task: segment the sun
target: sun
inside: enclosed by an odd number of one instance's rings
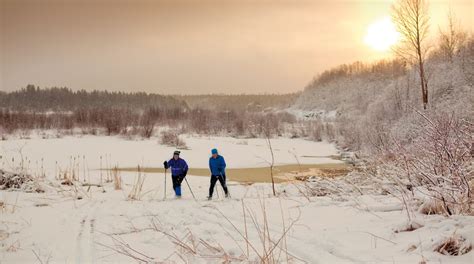
[[[399,41],[400,37],[400,33],[397,31],[395,26],[390,17],[384,17],[384,18],[376,21],[369,25],[364,40],[365,43],[372,48],[378,51],[386,51],[388,50]]]

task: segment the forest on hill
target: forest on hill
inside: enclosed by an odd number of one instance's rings
[[[399,58],[365,64],[360,62],[344,65],[325,71],[310,82],[296,102],[293,108],[299,111],[309,112],[308,116],[315,117],[317,122],[334,124],[334,128],[327,133],[321,128],[322,137],[329,140],[336,139],[341,146],[367,154],[387,147],[394,139],[412,141],[418,135],[425,118],[446,122],[453,119],[469,123],[472,130],[474,99],[474,38],[470,37],[458,44],[452,57],[445,55],[440,48],[434,49],[425,62],[425,68],[428,76],[429,96],[428,108],[424,111],[419,84],[419,74],[417,68],[408,64]],[[327,113],[336,113],[331,115]]]

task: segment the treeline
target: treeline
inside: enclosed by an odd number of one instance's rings
[[[6,109],[0,110],[0,134],[11,134],[17,131],[27,132],[35,129],[40,130],[65,130],[73,133],[78,130],[83,134],[125,135],[129,136],[136,135],[147,138],[153,136],[159,127],[163,127],[184,133],[194,133],[208,135],[214,134],[253,137],[283,135],[296,121],[296,117],[286,112],[253,112],[219,111],[206,109],[166,108],[149,107],[142,111],[136,111],[129,108],[95,107],[97,108],[83,108],[68,112],[55,112],[41,113],[26,111],[14,111]]]
[[[301,93],[292,93],[290,94],[249,94],[227,95],[222,94],[200,95],[183,95],[175,96],[176,99],[185,101],[190,108],[199,108],[215,110],[253,111],[262,111],[268,109],[284,109],[293,105],[300,94]]]
[[[296,94],[290,95],[207,95],[185,96],[164,96],[155,94],[96,91],[89,92],[82,90],[76,91],[66,88],[40,88],[32,85],[15,92],[0,93],[0,134],[12,134],[18,131],[27,133],[32,130],[63,130],[67,133],[100,134],[113,135],[138,135],[148,138],[154,135],[158,127],[163,127],[184,133],[215,134],[253,137],[281,135],[296,122],[296,118],[288,113],[274,110],[289,107],[296,98]],[[290,134],[295,135],[294,131]]]
[[[66,87],[41,88],[34,85],[30,84],[23,88],[17,91],[9,92],[0,92],[0,108],[18,111],[55,112],[61,111],[66,112],[86,108],[96,108],[109,107],[122,109],[127,108],[143,110],[150,107],[164,109],[178,107],[195,109],[196,108],[215,110],[252,111],[258,112],[267,109],[282,109],[287,108],[294,104],[300,93],[284,94],[258,94],[252,95],[248,94],[234,95],[213,94],[207,95],[164,95],[140,92],[133,93],[119,92],[99,91],[95,90],[90,92],[83,90],[74,91]]]
[[[392,78],[404,75],[407,71],[407,64],[404,60],[400,59],[394,59],[392,60],[381,60],[376,62],[370,63],[364,63],[359,61],[349,64],[343,64],[325,71],[320,74],[313,79],[307,87],[306,89],[316,88],[318,85],[322,85],[334,80],[337,80],[344,77],[354,77],[358,76],[363,77],[370,76],[377,77],[377,75],[382,76],[388,76]]]
[[[66,87],[60,88],[55,87],[51,88],[41,88],[30,84],[25,88],[7,93],[0,93],[0,108],[18,111],[34,111],[39,112],[56,111],[72,111],[85,108],[101,108],[105,107],[138,109],[143,110],[148,107],[170,108],[179,106],[186,108],[186,103],[171,96],[167,96],[156,94],[151,94],[140,92],[134,93],[99,91],[93,91],[89,92],[84,90],[74,91]]]

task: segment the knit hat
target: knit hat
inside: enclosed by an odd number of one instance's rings
[[[180,155],[180,151],[176,151],[178,150],[174,151],[173,155],[178,155],[179,156]]]
[[[218,154],[217,148],[216,150],[215,148],[211,150],[211,154]]]

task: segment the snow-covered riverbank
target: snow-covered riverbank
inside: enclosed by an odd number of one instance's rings
[[[458,234],[468,239],[469,245],[474,239],[474,218],[469,216],[448,217],[416,214],[420,228],[410,232],[395,232],[408,223],[401,201],[376,189],[362,195],[347,191],[335,193],[309,193],[307,184],[317,188],[339,186],[344,177],[327,179],[313,183],[284,183],[276,185],[277,197],[272,196],[271,185],[264,183],[250,184],[228,183],[232,198],[224,200],[221,186],[211,202],[206,200],[209,184],[208,177],[188,175],[187,179],[195,195],[195,201],[185,181],[182,186],[184,194],[182,199],[173,198],[169,177],[167,183],[167,196],[164,200],[164,173],[142,173],[143,188],[135,200],[128,199],[140,175],[136,172],[119,172],[123,189],[115,190],[113,181],[97,187],[77,182],[72,186],[62,185],[48,172],[63,166],[69,166],[72,156],[86,157],[88,178],[97,183],[100,173],[111,173],[97,170],[100,166],[100,155],[105,168],[105,156],[112,166],[154,165],[169,157],[174,148],[159,145],[156,140],[129,141],[118,138],[85,136],[81,138],[14,140],[1,142],[4,168],[9,166],[12,157],[31,160],[29,170],[37,172],[31,165],[42,159],[46,177],[37,179],[45,193],[30,193],[0,190],[0,262],[5,263],[121,263],[140,262],[188,263],[257,262],[269,257],[276,263],[417,263],[424,260],[429,263],[472,263],[473,252],[460,256],[445,256],[433,250],[444,239]],[[231,167],[259,167],[267,164],[257,157],[268,159],[270,155],[264,139],[204,138],[187,137],[186,141],[189,148],[182,153],[191,166],[206,168],[209,148],[216,147],[221,149]],[[329,157],[338,153],[332,144],[280,138],[272,140],[277,164],[293,163],[296,155],[302,164],[337,162]],[[19,146],[22,152],[13,149]]]

